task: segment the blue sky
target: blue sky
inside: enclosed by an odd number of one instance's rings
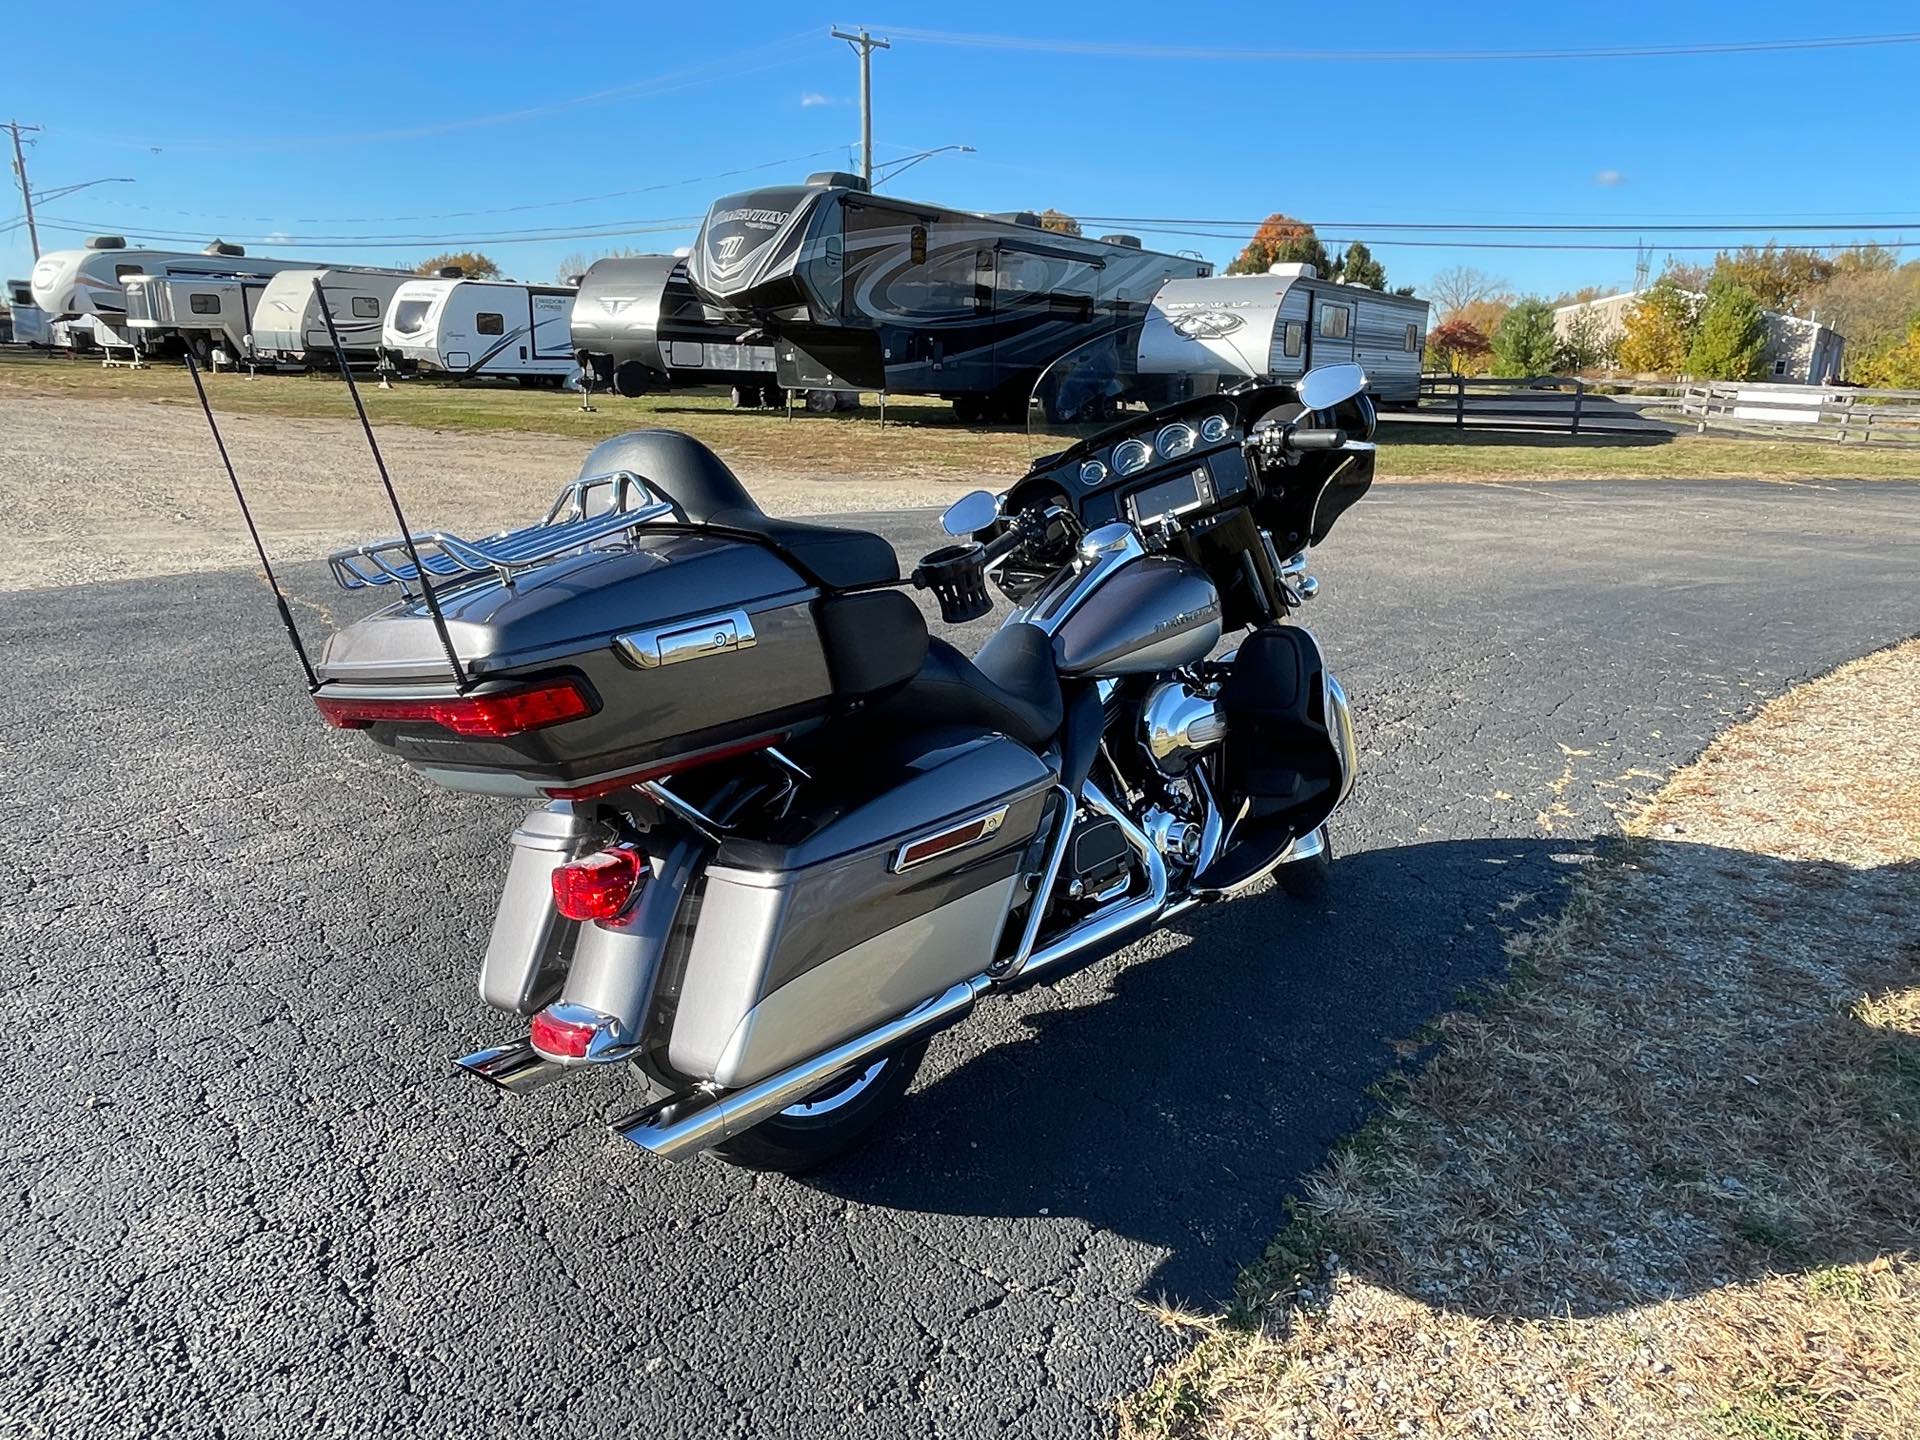
[[[14,26],[0,114],[45,127],[27,156],[37,192],[109,175],[132,177],[43,204],[43,249],[71,247],[90,229],[242,238],[252,251],[401,265],[474,238],[514,276],[550,280],[563,257],[622,245],[664,250],[691,241],[694,217],[718,194],[847,164],[858,133],[856,61],[828,26],[866,24],[896,43],[875,57],[876,152],[882,161],[944,144],[976,148],[927,160],[891,187],[898,194],[981,210],[1056,206],[1073,214],[1234,220],[1283,211],[1328,222],[1505,223],[1818,223],[1829,228],[1780,239],[1920,239],[1920,46],[1595,60],[1341,62],[1239,58],[1256,50],[1511,50],[1743,41],[1920,30],[1913,4],[1857,3],[1831,10],[1759,0],[1734,5],[1372,4],[1361,7],[1186,3],[883,8],[867,15],[801,3],[518,7],[474,2],[438,10],[460,24],[425,23],[391,6],[97,6],[80,33],[58,23]],[[1489,240],[1633,245],[1638,235],[1483,235],[1454,244],[1374,245],[1393,282],[1423,284],[1438,268],[1466,263],[1542,293],[1632,279],[1633,251],[1498,249]],[[15,193],[0,197],[0,270],[23,277],[31,263]],[[1234,239],[1148,233],[1148,243],[1230,259]],[[546,228],[637,228],[631,235],[509,243],[509,233]],[[903,27],[1012,38],[1021,45],[958,45],[900,33]],[[1674,247],[1746,237],[1713,230],[1647,237],[1658,257]],[[1120,53],[1026,49],[1025,45],[1114,46]],[[1863,230],[1865,221],[1911,222],[1905,232]],[[774,161],[741,177],[696,179]],[[270,243],[277,236],[360,238]]]

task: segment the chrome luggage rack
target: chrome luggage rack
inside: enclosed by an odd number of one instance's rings
[[[407,588],[419,581],[421,568],[433,579],[493,571],[509,583],[519,573],[671,515],[672,505],[655,494],[641,476],[625,469],[580,477],[563,487],[544,518],[535,524],[472,541],[445,531],[417,533],[334,551],[326,559],[335,582],[347,590],[397,583]],[[409,550],[419,558],[419,569],[411,561]],[[595,492],[606,491],[604,501]]]

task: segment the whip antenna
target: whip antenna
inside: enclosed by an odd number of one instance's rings
[[[238,505],[261,563],[265,577],[274,595],[282,621],[305,674],[310,693],[320,689],[317,675],[308,657],[284,594],[275,574],[211,408],[193,352],[190,348],[185,351],[187,367]]]
[[[451,669],[457,687],[463,691],[469,687],[439,604],[415,545],[414,538],[379,448],[325,295],[321,276],[316,274],[311,282],[328,332],[340,372],[348,390],[397,523],[405,550],[414,569],[422,596]]]

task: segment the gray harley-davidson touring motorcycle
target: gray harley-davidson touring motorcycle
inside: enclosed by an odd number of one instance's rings
[[[1311,632],[1291,621],[1315,588],[1304,558],[1373,480],[1373,412],[1359,366],[1328,365],[1287,386],[1229,377],[1139,374],[1135,331],[1103,336],[1042,375],[1029,408],[1038,457],[1003,495],[975,492],[946,512],[949,536],[910,576],[954,623],[988,614],[991,582],[1013,605],[974,658],[929,631],[887,541],[867,531],[769,518],[710,449],[675,431],[641,430],[600,443],[542,523],[480,541],[424,533],[335,553],[329,564],[343,586],[397,585],[403,598],[333,635],[310,673],[319,710],[446,787],[540,800],[519,826],[478,987],[484,1002],[524,1023],[524,1037],[459,1059],[470,1073],[516,1094],[596,1066],[623,1065],[639,1092],[613,1128],[646,1151],[674,1159],[712,1148],[739,1164],[797,1172],[856,1143],[907,1090],[931,1036],[998,991],[1057,980],[1200,903],[1225,900],[1267,879],[1304,889],[1327,858],[1327,822],[1354,782],[1355,750],[1348,704]]]

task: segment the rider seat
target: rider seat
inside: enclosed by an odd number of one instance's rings
[[[1049,635],[1031,624],[1015,624],[999,629],[972,661],[944,639],[931,638],[921,670],[903,690],[885,704],[889,717],[914,728],[971,724],[1000,732],[1036,750],[1048,745],[1063,723],[1063,699]]]

